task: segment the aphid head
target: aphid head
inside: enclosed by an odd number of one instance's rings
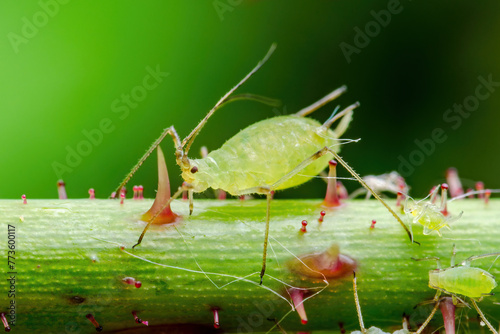
[[[207,173],[210,174],[209,168],[204,164],[203,159],[182,159],[180,166],[182,171],[182,177],[186,182],[192,186],[193,191],[198,192],[203,191],[208,188],[208,184],[206,180]]]

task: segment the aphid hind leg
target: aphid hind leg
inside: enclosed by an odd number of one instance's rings
[[[498,333],[489,322],[486,318],[483,313],[479,308],[476,303],[472,298],[471,300],[473,305],[480,316],[481,318],[488,327],[494,334],[498,334]]]
[[[144,236],[150,226],[163,210],[175,199],[180,196],[183,192],[187,190],[192,192],[191,186],[188,184],[183,184],[183,185],[178,188],[178,189],[164,205],[148,222],[146,226],[140,236],[137,243],[131,248],[135,248],[137,246],[141,243]]]
[[[420,334],[426,327],[432,319],[436,312],[439,307],[440,301],[438,298],[435,303],[435,305],[433,309],[427,318],[424,322],[415,333],[416,334]]]
[[[169,127],[165,129],[162,133],[153,143],[150,147],[131,170],[115,191],[115,193],[119,196],[121,190],[127,183],[150,155],[162,141],[167,135],[170,135],[173,139],[176,150],[180,150],[181,141],[173,125]]]

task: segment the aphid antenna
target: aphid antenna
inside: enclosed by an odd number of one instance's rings
[[[325,96],[321,99],[297,112],[295,115],[300,117],[304,117],[315,111],[338,97],[342,94],[347,91],[347,86],[343,85]]]
[[[360,102],[355,102],[355,103],[349,106],[336,115],[335,115],[337,108],[332,115],[322,126],[322,127],[329,128],[334,122],[348,113],[350,113],[351,117],[346,117],[348,118],[341,120],[341,125],[346,120],[345,122],[350,122],[351,118],[352,118],[352,111],[360,106]],[[345,125],[341,128],[347,127],[347,125]]]
[[[438,269],[442,269],[441,262],[440,263],[440,258],[436,257],[427,257],[418,259],[416,258],[411,257],[412,260],[417,261],[422,261],[433,260],[437,262]]]
[[[209,112],[204,118],[191,132],[182,142],[181,145],[184,149],[185,154],[187,154],[195,138],[198,134],[202,128],[217,109],[227,100],[230,95],[244,83],[264,65],[276,49],[276,43],[273,43],[265,56],[245,77],[224,95]]]
[[[449,202],[467,197],[471,195],[482,194],[486,193],[487,191],[491,193],[500,193],[500,189],[488,189],[484,190],[472,190],[467,192],[463,194],[452,198],[447,201]]]

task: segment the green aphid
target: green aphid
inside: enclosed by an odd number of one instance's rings
[[[485,270],[471,266],[472,261],[488,257],[496,256],[500,256],[500,252],[492,253],[470,257],[465,260],[459,265],[455,265],[456,247],[453,245],[450,267],[442,269],[439,257],[429,257],[421,259],[411,258],[416,261],[435,260],[439,269],[429,270],[429,287],[437,290],[436,296],[434,297],[434,301],[439,302],[439,295],[443,292],[451,295],[455,305],[459,300],[466,305],[468,304],[458,296],[469,297],[481,318],[488,326],[493,333],[498,334],[498,332],[493,328],[475,302],[480,301],[484,298],[482,297],[494,295],[491,292],[497,285],[495,277]]]
[[[326,122],[322,124],[312,119],[305,117],[339,96],[346,90],[345,86],[340,87],[313,104],[292,115],[275,117],[251,125],[231,138],[220,148],[209,153],[204,159],[188,159],[188,152],[195,138],[214,112],[227,103],[237,100],[248,99],[276,106],[276,100],[250,94],[231,95],[268,60],[275,48],[274,44],[262,61],[233,88],[224,95],[185,139],[181,140],[173,126],[166,129],[145,154],[120,185],[116,193],[119,194],[121,189],[145,160],[167,135],[172,136],[175,147],[176,162],[180,166],[184,183],[165,205],[164,208],[184,191],[188,191],[190,215],[193,209],[193,192],[202,192],[208,188],[221,189],[235,196],[251,194],[262,194],[267,196],[267,205],[266,224],[261,281],[265,271],[270,214],[270,202],[274,191],[297,186],[309,180],[326,168],[332,155],[339,162],[390,211],[410,237],[410,232],[399,217],[337,154],[342,142],[340,138],[347,128],[352,118],[353,110],[360,105],[355,103],[337,114],[333,114]],[[148,228],[158,215],[155,215],[148,223],[135,246],[140,244]],[[331,130],[330,126],[339,119],[339,123],[335,130]]]

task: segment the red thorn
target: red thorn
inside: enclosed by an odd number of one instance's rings
[[[226,198],[226,192],[224,190],[220,189],[218,191],[218,199],[221,200],[225,200]]]
[[[240,197],[239,195],[239,199],[242,201],[246,200],[245,199],[245,195],[241,195]]]
[[[491,191],[490,189],[486,189],[485,191],[485,195],[484,200],[485,200],[485,204],[488,204],[489,203],[489,199],[491,195]]]
[[[455,308],[456,308],[451,297],[447,297],[443,298],[440,304],[440,309],[443,317],[445,329],[446,334],[454,334],[455,332]]]
[[[323,206],[330,207],[337,207],[341,205],[338,195],[337,189],[336,174],[336,168],[337,162],[334,160],[329,160],[329,168],[328,181],[327,190],[325,198],[323,202]]]
[[[325,211],[321,211],[320,214],[320,216],[318,220],[319,223],[322,223],[324,219],[324,217],[326,214],[326,212]]]
[[[337,181],[336,183],[336,187],[339,199],[348,199],[349,195],[348,196],[348,192],[344,185],[343,185],[341,181]]]
[[[116,197],[116,192],[112,192],[111,197],[110,195],[111,199],[115,199]]]
[[[103,327],[99,325],[99,324],[94,318],[92,314],[87,314],[86,316],[89,321],[95,326],[96,330],[96,331],[101,332],[103,329]]]
[[[67,199],[67,196],[65,188],[65,182],[62,180],[58,180],[57,185],[58,189],[58,193],[59,199]]]
[[[271,199],[273,199],[275,194],[275,192],[273,189],[270,193],[271,197]]]
[[[372,220],[371,224],[370,229],[374,229],[375,228],[376,220]]]
[[[5,328],[5,331],[10,333],[11,329],[5,315],[5,313],[0,313],[0,317],[3,324]]]
[[[88,192],[89,194],[89,199],[93,200],[94,198],[95,200],[95,190],[92,188],[90,188]]]
[[[304,294],[304,290],[301,289],[291,288],[288,290],[291,296],[293,303],[298,314],[301,319],[301,323],[306,325],[308,321],[304,306],[303,300]]]
[[[448,184],[444,183],[441,186],[441,212],[444,216],[448,216],[449,214],[448,210],[447,209],[447,192],[449,188]]]
[[[307,232],[306,228],[307,224],[308,224],[306,220],[304,220],[301,222],[302,226],[300,230],[300,232],[304,232],[303,233]]]
[[[140,281],[136,281],[135,283],[135,287],[138,288],[140,288],[142,286],[142,282]]]
[[[151,208],[147,212],[143,214],[141,220],[146,221],[150,221],[164,206],[171,198],[169,178],[168,177],[168,172],[163,153],[159,145],[157,149],[158,159],[158,189],[155,200]],[[158,224],[160,225],[173,223],[181,217],[173,212],[169,203],[155,219],[153,224]],[[141,190],[138,191],[141,195]]]
[[[212,308],[213,316],[214,314],[214,328],[218,329],[219,327],[220,329],[219,312],[218,312],[220,309],[216,307],[214,308]]]
[[[27,204],[27,199],[25,194],[24,193],[21,197],[23,201],[23,204]]]
[[[476,182],[475,186],[476,190],[480,192],[479,194],[478,192],[478,198],[484,198],[484,193],[481,192],[484,190],[484,183],[480,181],[479,181],[477,182]]]

